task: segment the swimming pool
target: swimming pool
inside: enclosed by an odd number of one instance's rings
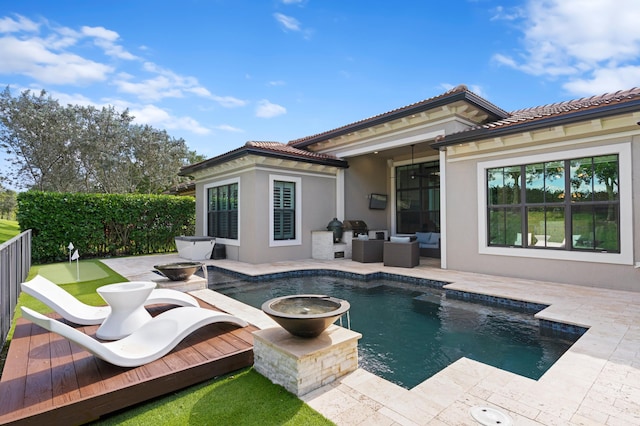
[[[351,328],[363,335],[358,345],[360,367],[370,372],[406,388],[412,388],[460,358],[465,357],[537,380],[571,345],[578,337],[550,337],[542,333],[538,320],[531,314],[450,298],[442,290],[385,279],[366,281],[325,275],[288,277],[256,282],[242,281],[214,273],[209,275],[209,288],[258,308],[268,299],[291,294],[326,294],[349,301]]]

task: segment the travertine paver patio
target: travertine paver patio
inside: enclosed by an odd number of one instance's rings
[[[254,265],[228,260],[211,260],[205,262],[227,269],[252,275],[302,269],[335,269],[359,273],[382,271],[449,282],[447,288],[550,305],[538,317],[554,321],[589,327],[588,331],[537,381],[463,358],[409,391],[360,369],[331,384],[302,396],[305,402],[339,425],[477,425],[470,414],[471,407],[479,405],[493,407],[510,415],[516,425],[640,425],[640,292],[623,292],[554,283],[468,273],[439,269],[434,262],[423,258],[420,266],[412,269],[383,267],[382,263],[365,264],[343,259],[331,261],[306,260]],[[152,264],[179,260],[176,254],[156,256],[104,260],[106,264],[130,280],[153,278]],[[209,290],[196,290],[197,296],[262,328],[274,325],[261,311]]]

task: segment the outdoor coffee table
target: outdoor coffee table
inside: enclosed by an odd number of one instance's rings
[[[142,326],[152,318],[148,311],[144,308],[144,304],[154,288],[156,287],[156,282],[147,281],[149,282],[142,281],[138,282],[130,282],[107,285],[98,288],[97,291],[104,300],[109,304],[112,310],[98,329],[96,335],[99,339],[108,340],[117,340],[125,337]]]

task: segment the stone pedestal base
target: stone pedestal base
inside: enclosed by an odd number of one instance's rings
[[[157,288],[162,288],[178,290],[184,292],[199,290],[207,288],[207,279],[201,277],[196,275],[192,275],[188,280],[184,281],[173,281],[166,278],[160,278],[152,280],[157,283]]]
[[[357,341],[361,338],[361,334],[332,324],[326,331],[316,338],[306,339],[291,335],[281,327],[270,328],[254,332],[254,368],[261,374],[270,379],[273,383],[281,385],[291,392],[299,396],[332,382],[346,374],[356,370],[358,365]]]

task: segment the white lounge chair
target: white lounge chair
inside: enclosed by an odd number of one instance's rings
[[[203,326],[219,322],[231,323],[243,327],[248,326],[247,322],[231,315],[202,308],[190,307],[180,307],[163,312],[123,339],[111,342],[103,343],[68,325],[25,307],[21,307],[23,317],[51,332],[58,334],[75,343],[102,360],[121,367],[137,367],[155,361],[168,353],[187,336]]]
[[[97,325],[102,323],[111,311],[110,306],[93,306],[85,304],[59,286],[42,276],[38,275],[29,281],[21,283],[22,291],[32,296],[53,309],[64,318],[74,323],[84,325]],[[154,289],[146,301],[145,306],[157,304],[171,304],[181,306],[199,307],[197,300],[193,297],[185,293],[176,290],[168,289]]]

